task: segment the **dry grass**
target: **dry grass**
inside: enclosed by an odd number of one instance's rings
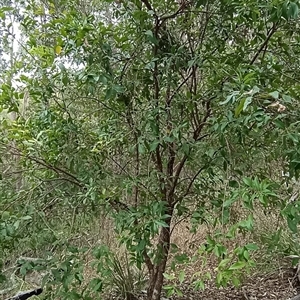
[[[250,242],[256,242],[260,243],[261,249],[254,256],[258,266],[250,275],[244,278],[243,286],[240,288],[229,287],[225,289],[216,289],[213,277],[211,281],[207,281],[207,290],[203,292],[197,292],[193,291],[190,285],[194,274],[198,273],[199,276],[204,275],[209,271],[214,277],[216,268],[219,260],[212,254],[205,255],[201,258],[193,262],[178,266],[174,272],[178,274],[179,270],[184,270],[186,274],[185,280],[180,287],[186,296],[181,298],[174,296],[174,299],[261,299],[282,299],[286,300],[290,296],[297,294],[295,287],[296,281],[289,261],[283,259],[282,255],[272,253],[268,253],[263,241],[262,236],[269,236],[277,230],[279,226],[284,224],[278,217],[277,213],[273,211],[266,214],[263,208],[259,207],[255,211],[254,217],[255,223],[253,233],[247,236],[240,234],[233,240],[229,240],[223,239],[221,242],[227,247],[229,252],[233,250],[237,245],[244,245]],[[74,245],[80,247],[88,247],[89,249],[82,258],[84,263],[84,283],[82,287],[86,286],[91,279],[97,277],[97,273],[91,265],[94,260],[91,250],[98,245],[106,245],[115,253],[117,260],[127,269],[125,261],[121,259],[127,256],[127,252],[124,247],[120,247],[116,236],[113,229],[114,228],[113,221],[107,217],[103,216],[94,222],[91,231],[80,234],[82,235],[69,240]],[[179,253],[185,253],[191,257],[196,254],[201,245],[205,244],[207,235],[213,234],[216,229],[225,233],[230,227],[218,225],[218,228],[214,228],[203,225],[199,227],[195,234],[190,231],[191,224],[185,220],[178,223],[172,229],[172,237],[171,242],[177,245]],[[232,210],[233,221],[237,222],[243,219],[247,216],[247,211],[240,207],[234,206]],[[29,278],[22,283],[28,288],[34,287]],[[169,260],[167,273],[171,273],[170,266],[175,254],[171,254]],[[106,294],[107,299],[111,299],[111,294],[109,290]],[[292,242],[287,238],[286,243]]]

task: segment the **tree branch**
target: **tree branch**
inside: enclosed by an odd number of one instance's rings
[[[170,96],[168,101],[171,102],[174,97],[185,83],[188,81],[193,74],[193,72],[191,72],[191,74],[190,72],[186,78],[184,78],[184,79],[177,87],[175,91],[170,95],[172,96]]]
[[[253,65],[256,60],[260,54],[264,49],[264,48],[268,46],[267,45],[273,34],[276,32],[277,28],[275,23],[274,22],[273,26],[270,31],[266,39],[262,44],[258,50],[257,52],[252,59],[250,63],[250,65]]]
[[[53,171],[58,174],[62,173],[63,174],[67,176],[68,177],[61,178],[82,188],[84,187],[84,184],[72,174],[58,167],[56,167],[48,163],[43,160],[40,160],[34,157],[29,155],[25,155],[21,153],[16,149],[15,150],[14,148],[15,152],[10,152],[14,155],[18,155],[19,156],[24,157],[37,163],[38,164],[43,166]]]
[[[150,10],[154,11],[151,5],[148,0],[141,0],[142,4],[143,2],[144,4],[147,8],[149,10]]]
[[[206,123],[208,119],[211,115],[211,101],[217,96],[214,96],[207,101],[206,102],[206,112],[203,118],[201,123],[199,125],[194,132],[193,137],[196,142],[202,130],[207,123]]]
[[[175,189],[177,185],[179,178],[181,172],[188,157],[186,156],[188,155],[184,155],[182,159],[177,167],[176,172],[174,176],[174,179],[172,187],[170,191],[170,195],[174,196]],[[176,202],[173,201],[172,206],[174,206]]]
[[[169,19],[171,19],[175,17],[179,14],[183,12],[183,11],[187,6],[187,5],[186,1],[182,1],[182,3],[178,9],[177,11],[172,14],[165,16],[163,16],[159,19],[163,22],[162,23]]]

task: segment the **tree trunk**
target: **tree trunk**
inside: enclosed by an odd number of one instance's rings
[[[165,221],[169,226],[169,227],[163,227],[160,232],[158,246],[158,251],[162,251],[159,255],[160,258],[158,263],[154,265],[154,267],[150,275],[149,285],[147,293],[147,300],[160,300],[163,284],[163,278],[164,280],[163,274],[165,271],[170,247],[170,226],[172,217]],[[168,213],[171,217],[173,213],[173,208],[169,208]]]

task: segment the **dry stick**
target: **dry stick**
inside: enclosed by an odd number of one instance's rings
[[[163,259],[160,265],[156,265],[154,269],[154,265],[149,258],[149,261],[145,261],[147,265],[150,275],[151,284],[149,287],[148,293],[152,294],[152,297],[156,298],[158,293],[161,288],[162,276],[159,272],[163,270],[165,266],[168,249],[168,245],[164,245],[164,241],[168,242],[166,239],[166,235],[165,228],[162,228],[159,237],[158,245],[162,246],[163,252]],[[160,150],[160,146],[158,145],[155,152],[155,156],[152,155],[156,168],[159,173],[160,190],[166,202],[168,200],[167,189],[163,175],[163,167],[161,154]],[[158,63],[156,60],[153,71],[154,85],[154,97],[156,104],[156,108],[159,109],[159,98],[160,90],[158,78]],[[154,14],[155,20],[155,24],[154,35],[156,39],[158,39],[159,31],[163,22]],[[170,167],[174,158],[173,157],[173,146],[169,144],[169,152],[170,158],[168,164],[168,168],[167,172],[170,173]],[[153,50],[153,54],[156,58],[159,49],[158,45],[154,45]],[[149,10],[153,10],[151,6],[147,0],[141,0],[146,6]],[[159,129],[160,120],[159,112],[157,112],[156,119],[157,125]],[[171,125],[170,113],[168,110],[168,127],[172,126]],[[170,106],[170,99],[167,99],[167,106]],[[144,255],[148,256],[145,250]]]
[[[158,145],[155,152],[155,156],[152,156],[154,163],[156,166],[156,168],[159,173],[158,174],[160,185],[160,190],[162,195],[164,195],[164,199],[166,202],[167,198],[167,194],[165,182],[163,175],[162,177],[163,172],[163,168],[162,157],[160,150],[160,145]],[[160,90],[158,76],[158,62],[156,59],[153,71],[154,85],[154,98],[157,110],[156,119],[157,126],[158,128],[158,133],[160,130],[160,118],[158,108],[159,110],[159,100]],[[155,29],[154,34],[156,39],[158,39],[158,36],[161,24],[160,25],[160,21],[156,15],[155,16]],[[153,52],[154,57],[156,57],[158,53],[158,45],[154,45]],[[150,3],[146,0],[142,1],[145,3],[145,2]]]
[[[213,12],[209,12],[208,14],[208,11],[205,15],[206,17],[204,27],[202,31],[201,30],[201,35],[199,40],[199,44],[202,45],[203,43],[203,42],[206,32],[208,25],[209,22],[211,18],[214,13]],[[207,7],[209,4],[210,3],[207,3]]]
[[[177,185],[179,178],[181,172],[188,157],[187,155],[184,155],[180,162],[178,166],[175,174],[173,183],[170,193],[171,194],[173,195],[175,191],[175,189]],[[174,202],[172,204],[173,208],[176,203],[176,201],[173,201]]]
[[[192,213],[189,213],[188,215],[182,218],[175,222],[174,226],[173,224],[171,231],[170,229],[170,234],[171,236],[173,232],[177,225],[178,225],[182,222],[186,220],[188,220],[186,219],[192,215]]]
[[[202,121],[198,127],[194,132],[194,133],[193,137],[195,141],[197,141],[202,130],[207,123],[206,122],[208,118],[209,118],[211,114],[211,110],[210,103],[216,96],[214,96],[206,102],[206,113],[204,116]],[[170,193],[174,194],[179,178],[181,172],[187,159],[187,155],[184,155],[184,156],[180,162],[176,171],[174,180],[172,188]],[[178,201],[179,200],[175,200],[174,202],[173,200],[173,208]],[[201,171],[200,171],[198,175],[197,176],[199,175]],[[202,136],[205,137],[206,135]]]

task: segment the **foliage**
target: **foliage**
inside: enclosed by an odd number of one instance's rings
[[[216,280],[218,286],[240,283],[240,276],[254,265],[249,253],[258,249],[251,242],[228,249],[225,242],[237,240],[240,235],[250,235],[255,225],[255,209],[281,210],[291,230],[296,232],[300,216],[294,204],[286,205],[288,190],[282,186],[281,171],[289,171],[289,178],[298,178],[300,169],[298,116],[299,80],[297,71],[299,66],[299,27],[297,23],[299,2],[294,1],[178,1],[94,1],[90,3],[82,1],[37,1],[24,1],[20,21],[23,41],[20,58],[11,62],[11,77],[2,79],[0,99],[2,169],[0,208],[1,215],[0,234],[1,247],[15,251],[21,241],[30,249],[34,240],[43,240],[41,248],[69,240],[59,237],[60,230],[71,235],[76,231],[88,226],[104,211],[113,218],[117,237],[131,256],[125,271],[134,263],[140,271],[145,264],[149,274],[148,299],[159,300],[163,285],[163,278],[174,279],[167,271],[167,263],[171,249],[172,231],[179,217],[188,220],[194,232],[205,223],[214,229],[214,236],[208,236],[204,253],[214,253],[218,260]],[[75,255],[76,264],[65,258],[60,267],[70,275],[52,274],[56,283],[62,282],[65,289],[57,292],[60,296],[77,299],[91,297],[76,290],[76,284],[83,282],[82,259]],[[113,282],[124,295],[134,289],[131,273],[126,273],[118,260],[111,258],[108,269]],[[7,21],[7,12],[15,13],[16,5],[12,3],[0,10],[0,17]],[[91,291],[102,291],[102,282],[98,277],[91,282]],[[178,254],[176,264],[193,261],[188,254]],[[234,221],[232,214],[235,205],[239,205],[244,212]],[[167,285],[168,293],[181,292],[174,285]],[[196,279],[195,286],[204,287],[204,280]],[[181,269],[178,282],[183,282],[185,275]],[[30,223],[30,230],[21,227]]]

